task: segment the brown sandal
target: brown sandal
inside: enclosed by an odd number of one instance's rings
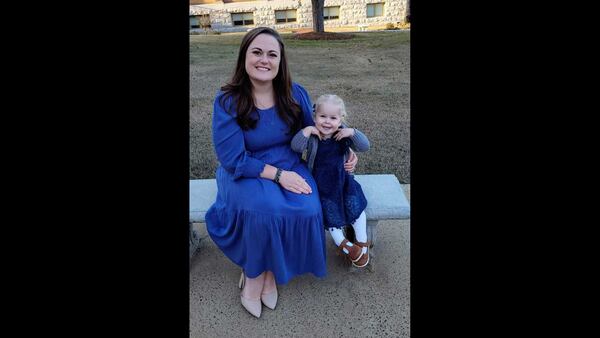
[[[349,258],[353,265],[356,261],[360,260],[363,255],[362,250],[360,247],[353,243],[355,245],[351,246],[346,245],[349,241],[345,238],[340,245],[338,247],[337,252],[338,250],[338,255],[343,255]],[[349,253],[347,255],[343,250],[345,247]]]
[[[354,242],[354,245],[360,248],[361,252],[362,255],[357,260],[352,262],[352,265],[359,268],[365,267],[369,262],[369,249],[371,245],[371,241],[364,242],[360,242],[356,241],[358,242]],[[362,247],[366,247],[368,252],[362,253]]]

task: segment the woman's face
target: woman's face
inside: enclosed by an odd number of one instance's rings
[[[250,78],[254,82],[264,83],[272,81],[278,73],[281,56],[279,43],[277,41],[274,37],[268,34],[259,34],[250,44],[247,50],[246,54],[245,69]]]

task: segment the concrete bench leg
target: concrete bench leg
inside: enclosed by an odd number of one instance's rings
[[[200,237],[198,233],[194,230],[192,222],[189,222],[189,247],[190,261],[198,249],[200,242]]]
[[[367,239],[371,241],[371,247],[372,249],[375,244],[376,238],[376,227],[378,223],[378,220],[368,220],[367,223]]]

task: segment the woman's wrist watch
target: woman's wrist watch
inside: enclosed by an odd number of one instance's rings
[[[274,182],[278,183],[279,185],[280,174],[281,176],[282,170],[281,168],[277,168],[277,170],[274,178]]]

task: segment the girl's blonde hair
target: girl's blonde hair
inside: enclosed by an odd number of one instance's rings
[[[333,94],[324,94],[319,97],[316,101],[314,105],[313,114],[313,118],[315,118],[320,106],[324,103],[328,103],[336,105],[340,108],[340,113],[342,121],[345,122],[347,117],[347,113],[345,107],[344,101],[338,96]]]

